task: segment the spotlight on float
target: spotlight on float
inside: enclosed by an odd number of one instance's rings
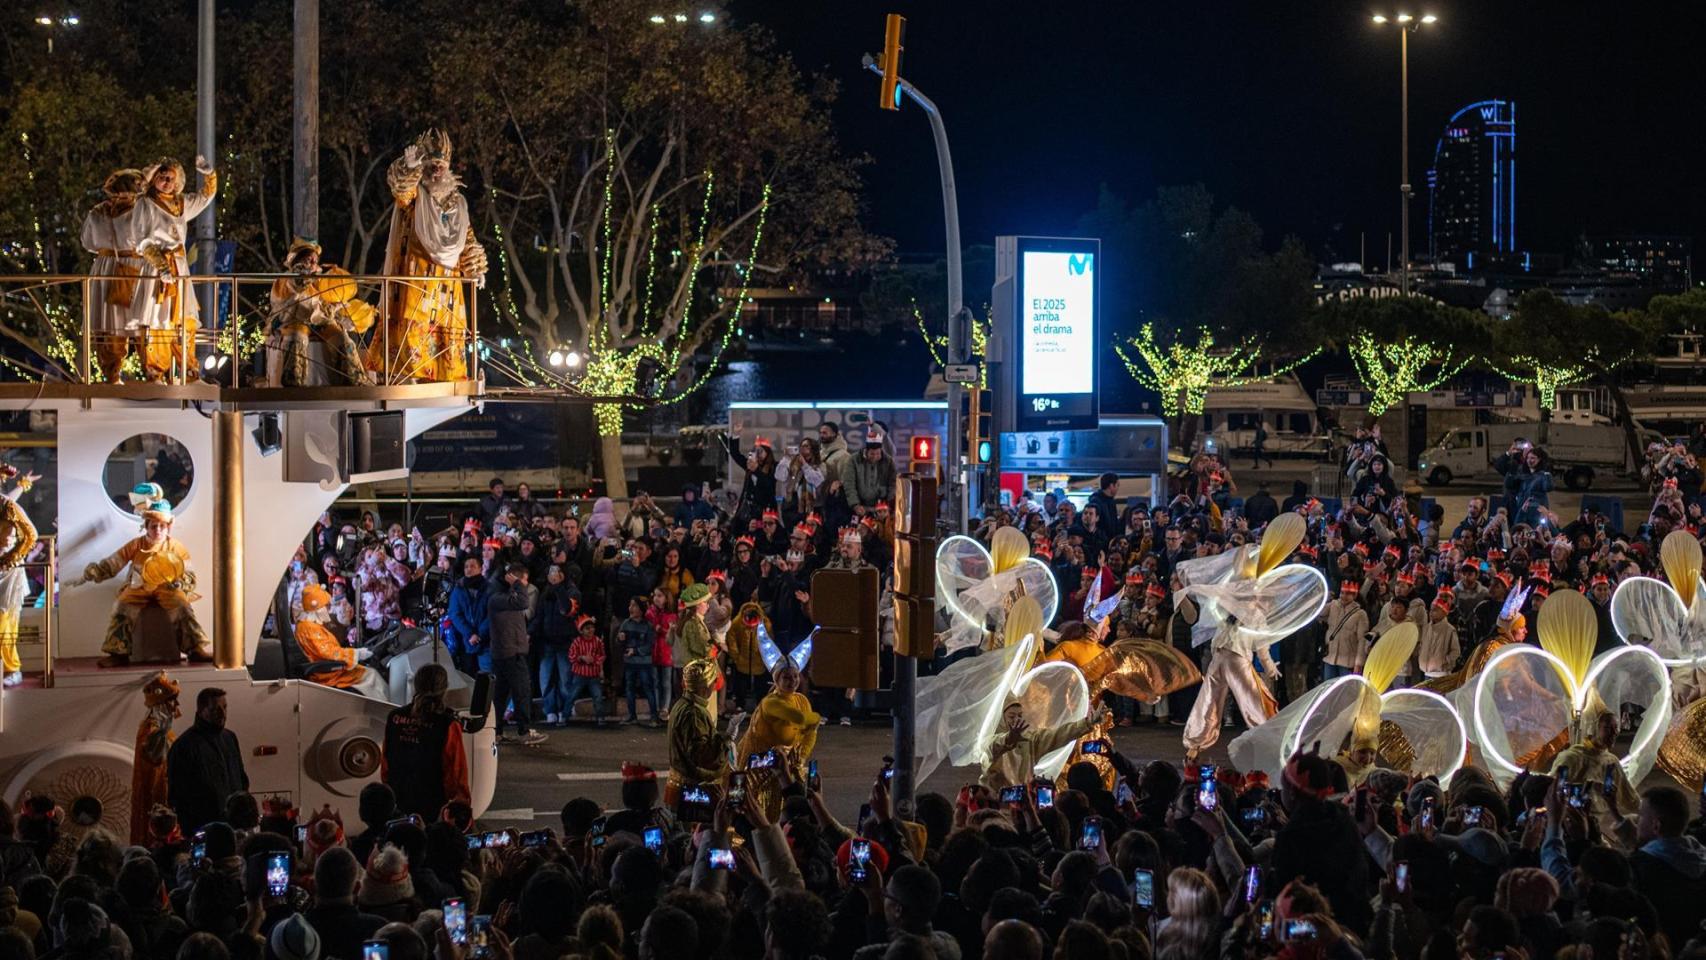
[[[203,381],[216,382],[223,380],[231,362],[230,356],[222,352],[208,354],[202,361]]]
[[[562,350],[552,350],[547,357],[547,363],[552,367],[562,367],[565,363],[565,356]]]
[[[566,353],[564,360],[565,364],[570,368],[576,368],[580,366],[582,358],[577,351],[571,350]]]

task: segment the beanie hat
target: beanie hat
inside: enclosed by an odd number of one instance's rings
[[[416,894],[410,877],[408,861],[402,850],[389,843],[375,849],[370,857],[357,899],[361,905],[387,905],[410,899]]]
[[[237,856],[236,835],[228,823],[216,821],[203,825],[202,832],[206,845],[206,855],[208,859],[216,861]]]
[[[71,898],[62,905],[59,926],[60,935],[66,947],[79,947],[93,945],[104,936],[108,927],[108,916],[100,907],[81,898]]]
[[[311,924],[299,913],[295,913],[275,925],[269,938],[270,952],[279,960],[318,960],[321,948],[320,936]]]
[[[1435,841],[1449,851],[1461,853],[1487,867],[1500,868],[1505,864],[1508,854],[1505,844],[1499,836],[1484,828],[1476,827],[1465,831],[1455,836],[1439,835]]]

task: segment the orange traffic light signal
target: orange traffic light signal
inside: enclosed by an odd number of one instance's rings
[[[889,14],[886,20],[884,53],[881,60],[882,78],[879,104],[882,109],[899,110],[902,91],[899,85],[904,36],[905,18],[897,14]]]

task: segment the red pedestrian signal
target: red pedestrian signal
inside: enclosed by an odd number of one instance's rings
[[[937,437],[928,435],[919,435],[913,437],[911,441],[911,460],[913,464],[926,463],[934,463],[937,458],[938,450]]]

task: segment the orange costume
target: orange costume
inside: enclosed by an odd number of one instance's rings
[[[162,671],[149,680],[142,690],[148,711],[138,728],[135,745],[130,813],[130,843],[147,844],[149,840],[151,813],[154,807],[168,803],[168,789],[166,756],[175,737],[171,729],[173,721],[182,715],[178,705],[180,686]]]
[[[461,183],[450,171],[451,147],[447,134],[429,130],[388,167],[387,180],[395,200],[385,260],[385,274],[421,279],[386,282],[382,331],[369,342],[367,364],[382,382],[395,383],[416,380],[459,380],[467,377],[466,353],[469,336],[467,281],[483,279],[487,266],[485,253],[474,237],[468,203],[460,191]]]
[[[303,588],[300,601],[302,613],[294,625],[295,638],[308,662],[337,662],[346,665],[342,670],[326,670],[313,673],[306,679],[328,686],[354,690],[379,699],[386,699],[388,694],[385,683],[373,672],[358,663],[365,658],[366,650],[343,646],[323,624],[329,615],[330,596],[324,587],[311,583]]]

